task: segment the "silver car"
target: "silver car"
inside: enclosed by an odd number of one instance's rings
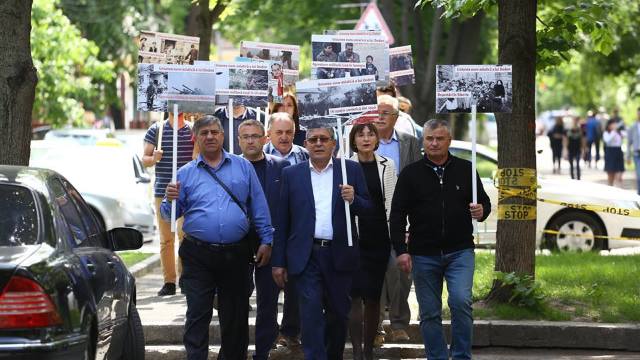
[[[80,145],[72,141],[43,141],[32,141],[31,146],[30,166],[55,170],[71,181],[77,188],[96,215],[101,224],[108,230],[119,227],[128,227],[141,231],[145,242],[152,241],[156,234],[155,211],[151,201],[150,177],[146,172],[138,156],[123,146],[104,146]]]

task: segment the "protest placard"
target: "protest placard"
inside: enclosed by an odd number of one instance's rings
[[[333,79],[300,81],[296,85],[296,93],[298,101],[298,108],[300,115],[300,125],[307,128],[322,127],[335,127],[338,118],[346,118],[369,111],[377,109],[376,85],[374,76],[358,76],[360,77]]]
[[[470,113],[472,105],[476,105],[477,113],[492,113],[499,112],[510,113],[512,106],[512,65],[437,65],[436,70],[436,113]]]
[[[295,82],[299,80],[300,47],[295,45],[280,44],[248,41],[241,41],[240,57],[258,61],[263,61],[269,63],[269,90],[271,102],[281,102],[283,94],[287,92],[295,93]]]
[[[174,64],[179,65],[193,65],[198,58],[199,46],[199,38],[195,37],[148,31],[141,31],[137,41],[138,49],[138,63]]]
[[[390,78],[392,83],[396,86],[401,86],[415,83],[415,75],[413,65],[412,50],[410,45],[406,46],[396,47],[389,49],[390,59]]]
[[[343,34],[345,35],[312,35],[312,78],[317,79],[329,79],[362,76],[374,76],[378,85],[387,85],[389,81],[389,49],[385,39],[380,35],[364,34],[366,35]]]
[[[137,111],[149,111],[166,112],[174,104],[178,104],[180,112],[213,113],[215,105],[215,68],[210,65],[195,66],[191,65],[151,64],[138,64],[138,96]]]
[[[264,108],[268,106],[268,80],[269,64],[262,62],[215,62],[216,74],[216,104],[228,104],[228,99],[233,99],[233,103],[237,105],[243,105],[249,107],[259,107]],[[197,64],[202,62],[195,62]]]

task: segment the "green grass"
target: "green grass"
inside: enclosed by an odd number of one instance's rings
[[[135,264],[146,259],[147,258],[153,255],[152,253],[148,253],[135,251],[126,251],[124,252],[118,252],[119,257],[120,257],[127,267],[130,267]]]
[[[535,309],[529,309],[507,304],[494,306],[488,306],[481,301],[489,293],[494,277],[494,254],[479,251],[476,255],[476,268],[473,291],[474,297],[474,318],[481,319],[574,321],[607,322],[640,322],[640,256],[601,256],[595,253],[582,253],[542,255],[536,257],[536,281],[540,283],[542,293],[546,296],[543,305]],[[443,314],[449,317],[449,309],[445,308]],[[443,306],[446,306],[446,292],[443,296]]]

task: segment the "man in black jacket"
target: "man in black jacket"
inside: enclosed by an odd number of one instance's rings
[[[390,217],[391,237],[397,256],[398,266],[405,272],[412,271],[419,305],[421,330],[428,359],[471,359],[473,321],[472,314],[472,291],[474,267],[474,248],[472,219],[483,221],[489,214],[491,207],[490,201],[477,174],[477,185],[478,203],[472,203],[472,192],[471,163],[450,154],[448,150],[451,143],[451,137],[448,122],[439,120],[429,120],[424,126],[423,140],[425,152],[425,158],[405,167],[399,176],[393,199]],[[448,303],[451,310],[452,326],[451,354],[449,354],[441,322],[442,279],[446,280],[449,294]],[[404,242],[408,215],[410,225],[408,243]]]

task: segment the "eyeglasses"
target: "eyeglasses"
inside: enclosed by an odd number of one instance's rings
[[[313,144],[315,144],[319,142],[322,144],[324,144],[328,143],[331,139],[330,137],[312,137],[305,140],[308,141],[306,142]]]
[[[204,129],[206,130],[200,130],[198,134],[200,136],[206,137],[207,136],[210,134],[214,136],[217,136],[221,134],[223,132],[219,130],[208,130]]]
[[[264,135],[257,134],[253,134],[249,135],[245,134],[246,135],[241,135],[240,138],[245,141],[251,140],[256,141],[262,138]]]
[[[397,114],[397,112],[394,112],[384,111],[382,112],[378,112],[378,116],[381,117],[389,117]]]

